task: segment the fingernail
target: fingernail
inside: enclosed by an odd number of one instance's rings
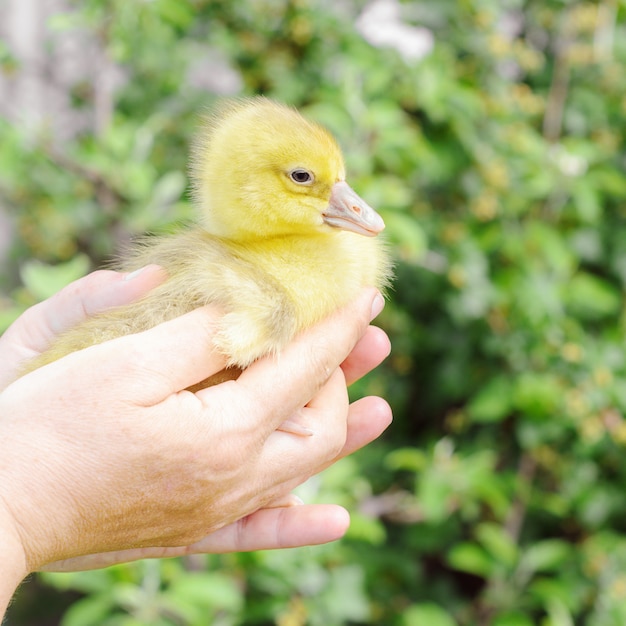
[[[127,274],[123,279],[124,281],[128,281],[132,280],[142,273],[146,268],[147,267],[144,267]]]
[[[384,299],[380,293],[377,293],[372,303],[371,315],[370,320],[372,320],[380,314],[383,309],[385,304]]]

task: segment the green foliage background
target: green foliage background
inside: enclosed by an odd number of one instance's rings
[[[359,624],[406,626],[622,626],[626,621],[626,362],[623,296],[626,279],[626,125],[626,2],[622,0],[471,0],[399,3],[406,21],[432,30],[435,48],[420,61],[407,58],[391,47],[373,47],[354,28],[365,2],[297,0],[85,0],[49,22],[51,32],[84,28],[100,40],[109,58],[123,68],[127,81],[115,94],[113,114],[107,125],[56,147],[45,128],[36,134],[0,119],[0,196],[19,232],[0,283],[0,315],[3,328],[27,306],[110,257],[130,235],[168,227],[193,215],[186,192],[186,157],[198,113],[218,96],[187,78],[198,58],[219,58],[241,77],[241,94],[261,93],[288,102],[331,128],[345,149],[351,185],[384,215],[397,261],[397,282],[380,322],[392,337],[394,351],[388,362],[353,391],[385,395],[394,408],[395,422],[385,437],[304,486],[305,500],[343,503],[354,517],[348,537],[337,544],[297,550],[142,562],[91,573],[44,576],[21,589],[7,623],[122,626],[274,624],[281,626]],[[72,88],[73,107],[89,112],[94,105],[91,83]],[[9,47],[0,48],[0,72],[18,71]],[[61,609],[50,598],[72,601]]]

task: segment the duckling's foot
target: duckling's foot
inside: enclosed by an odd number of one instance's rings
[[[241,368],[234,367],[230,367],[224,369],[208,378],[198,383],[187,388],[188,391],[195,392],[205,388],[220,384],[220,383],[231,380],[236,380],[242,372]]]

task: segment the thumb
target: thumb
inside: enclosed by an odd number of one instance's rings
[[[0,375],[0,391],[14,380],[22,363],[44,352],[49,346],[54,337],[82,321],[87,317],[112,307],[129,303],[137,299],[162,282],[166,273],[157,265],[148,265],[141,271],[130,274],[126,274],[103,270],[92,273],[72,283],[50,298],[30,308],[18,318],[0,338],[0,361],[3,365]]]
[[[49,372],[48,377],[42,376],[41,385],[52,383],[60,376],[66,388],[70,384],[79,388],[99,388],[105,380],[108,387],[115,386],[117,398],[135,405],[154,406],[168,397],[193,385],[224,369],[227,360],[214,348],[213,341],[220,314],[215,308],[203,307],[139,333],[121,337],[78,351],[30,373],[28,377],[36,376],[45,370]],[[56,367],[53,380],[49,374],[53,371]]]
[[[54,337],[74,326],[88,317],[113,307],[127,304],[137,299],[162,282],[165,278],[165,271],[157,265],[148,265],[140,271],[127,274],[106,270],[96,271],[70,284],[50,298],[28,309],[3,335],[2,340],[22,347],[26,351],[37,354],[45,350]]]

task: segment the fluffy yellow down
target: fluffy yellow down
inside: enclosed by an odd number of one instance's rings
[[[229,103],[207,121],[194,145],[191,170],[198,212],[197,225],[172,235],[143,239],[119,269],[129,271],[153,262],[165,268],[169,279],[141,300],[92,317],[58,338],[48,351],[27,364],[27,372],[75,351],[119,336],[142,331],[201,306],[215,303],[225,312],[214,343],[227,358],[235,373],[261,356],[277,352],[298,333],[353,298],[364,285],[384,288],[390,279],[391,265],[383,242],[375,236],[384,226],[379,216],[346,184],[342,154],[333,137],[323,128],[304,119],[297,111],[261,97]]]

